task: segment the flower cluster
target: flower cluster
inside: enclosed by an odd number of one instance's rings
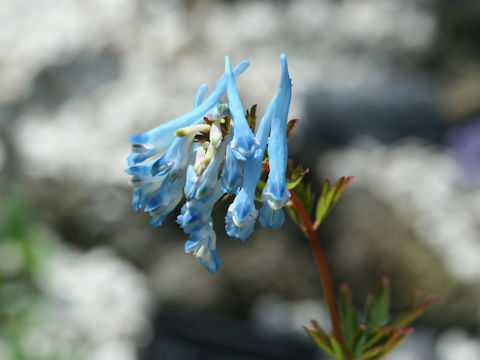
[[[260,210],[260,222],[263,227],[278,228],[283,224],[285,217],[283,208],[290,198],[286,180],[287,154],[287,119],[291,96],[291,81],[288,71],[286,56],[281,54],[281,78],[279,88],[256,129],[246,116],[237,89],[235,78],[248,68],[249,62],[245,60],[232,69],[229,58],[225,57],[225,72],[219,79],[210,95],[205,98],[207,88],[205,84],[200,87],[195,97],[193,109],[188,113],[141,134],[133,135],[127,139],[131,144],[132,153],[128,158],[129,168],[125,171],[132,176],[130,182],[134,189],[132,204],[136,212],[142,208],[151,215],[151,226],[160,226],[166,217],[180,202],[185,195],[186,200],[176,220],[189,237],[185,245],[185,251],[194,254],[204,267],[213,274],[221,265],[216,250],[216,238],[211,213],[216,203],[227,194],[236,196],[228,209],[225,221],[227,235],[244,240],[252,233],[258,214],[255,204],[255,194],[260,178],[268,144],[268,178],[261,194],[263,204]],[[228,103],[220,103],[225,91]]]

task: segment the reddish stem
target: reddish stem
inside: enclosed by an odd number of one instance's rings
[[[327,304],[330,315],[331,322],[333,330],[333,335],[338,342],[343,346],[344,344],[336,302],[332,284],[323,251],[319,241],[317,233],[314,228],[310,219],[299,199],[293,190],[290,190],[292,203],[297,212],[300,217],[303,227],[303,231],[305,235],[310,241],[321,280],[322,286]]]

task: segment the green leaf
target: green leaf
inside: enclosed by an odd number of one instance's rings
[[[345,189],[348,184],[352,181],[354,177],[353,176],[350,176],[346,177],[342,177],[338,179],[333,188],[334,189],[333,202],[336,203]]]
[[[317,321],[313,320],[311,322],[314,329],[304,328],[307,332],[321,349],[330,356],[338,360],[344,360],[345,358],[344,352],[340,343],[333,337],[328,335],[319,325]]]
[[[387,319],[388,314],[389,310],[389,280],[387,277],[383,277],[381,281],[377,291],[375,295],[372,300],[367,300],[367,316],[368,330],[372,331],[380,327]]]
[[[326,179],[323,184],[322,187],[322,191],[321,196],[322,198],[326,198],[329,190],[330,188],[330,183],[329,179]]]
[[[377,329],[369,335],[371,336],[367,343],[365,344],[361,350],[361,352],[362,352],[380,344],[383,344],[385,341],[387,339],[392,335],[395,330],[394,328],[390,327],[382,327],[378,329]]]
[[[314,341],[324,352],[333,357],[336,358],[336,354],[334,349],[332,347],[329,340],[329,336],[323,331],[315,320],[312,320],[312,324],[315,330],[304,327],[304,328]]]
[[[396,329],[392,336],[385,342],[384,349],[381,355],[378,359],[382,359],[384,358],[390,353],[414,330],[411,326],[410,328],[408,328]]]
[[[287,185],[289,190],[294,188],[297,187],[302,180],[305,175],[309,172],[309,169],[304,169],[303,165],[300,164],[293,170],[291,175],[287,178]]]
[[[332,348],[335,355],[334,356],[336,359],[341,360],[345,359],[343,350],[341,344],[333,337],[329,337],[330,343]]]
[[[364,325],[362,324],[357,330],[357,332],[354,339],[353,349],[352,353],[356,356],[362,354],[365,348],[365,344],[368,339],[368,336],[367,331]]]
[[[339,199],[348,184],[353,179],[353,175],[346,178],[344,177],[339,178],[335,184],[330,188],[330,182],[328,179],[323,182],[322,188],[322,192],[316,206],[316,214],[315,219],[314,228],[317,229],[321,223]]]
[[[432,305],[439,300],[439,296],[435,295],[428,298],[424,301],[418,305],[416,299],[402,311],[392,323],[392,326],[398,327],[402,327],[407,325],[413,322],[417,318],[422,315],[424,311]]]
[[[311,185],[309,184],[305,185],[301,182],[295,187],[295,192],[307,214],[308,215],[310,216],[312,208],[312,203],[313,195],[311,189]]]
[[[353,350],[354,340],[355,342],[355,336],[359,326],[357,310],[353,307],[352,294],[347,284],[345,283],[340,286],[339,290],[341,303],[341,328],[345,344],[349,350]]]
[[[302,225],[301,220],[297,212],[294,207],[290,206],[283,207],[292,220],[293,222],[294,220],[295,224],[301,228],[302,228]]]
[[[382,346],[377,346],[367,351],[358,357],[357,360],[367,360],[378,359],[378,356],[381,355],[384,350],[384,347]]]

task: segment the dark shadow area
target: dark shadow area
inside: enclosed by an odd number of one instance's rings
[[[183,309],[165,308],[160,311],[155,320],[155,336],[141,358],[143,360],[279,360],[294,360],[298,359],[309,360],[318,359],[317,352],[312,344],[300,338],[292,336],[268,333],[255,328],[250,324],[231,320],[215,315],[209,315],[203,312],[196,312]]]

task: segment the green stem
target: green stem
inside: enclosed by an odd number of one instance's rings
[[[338,342],[344,347],[344,344],[336,302],[332,284],[322,248],[319,241],[317,233],[313,227],[312,223],[302,204],[294,191],[290,190],[291,195],[291,199],[290,199],[300,218],[303,226],[303,231],[305,235],[310,241],[321,280],[322,287],[327,304],[330,316],[333,331],[333,335]]]

